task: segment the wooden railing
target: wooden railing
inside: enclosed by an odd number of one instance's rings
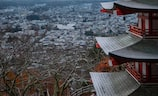
[[[89,85],[87,86],[86,86],[76,90],[76,91],[71,93],[71,96],[79,96],[85,93],[92,92],[93,89],[94,91],[94,89],[93,85]]]
[[[137,35],[142,36],[158,36],[158,29],[153,29],[151,33],[149,30],[150,29],[144,29],[146,30],[141,29],[136,26],[132,25],[130,25],[130,27],[129,31]]]
[[[132,75],[140,82],[141,82],[142,78],[141,79],[141,74],[139,73],[135,70],[128,67],[126,68],[131,74]]]
[[[130,25],[130,27],[129,31],[137,35],[143,36],[144,32],[144,31],[136,26]]]
[[[129,71],[131,75],[141,83],[158,83],[158,75],[150,75],[152,76],[147,75],[143,75],[138,72],[134,69],[129,67],[130,66],[126,66],[126,68],[128,71],[128,73]]]

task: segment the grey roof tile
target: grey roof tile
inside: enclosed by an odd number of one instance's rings
[[[119,4],[120,4],[120,5],[132,8],[141,9],[148,9],[153,10],[151,9],[156,10],[158,10],[158,2],[155,0],[119,0],[114,3]]]
[[[141,10],[145,9],[152,10],[158,10],[158,1],[156,0],[116,0],[118,1],[102,2],[101,4],[104,9],[115,9],[115,4],[119,4],[119,5],[131,8],[137,9],[141,9]]]
[[[117,36],[111,37],[96,37],[96,39],[100,46],[107,55],[110,53],[108,52],[110,52],[124,48],[134,44],[140,41],[142,38],[135,36],[131,34],[122,34]]]
[[[122,57],[130,59],[143,60],[147,60],[145,61],[150,60],[158,60],[158,50],[157,52],[158,44],[158,39],[142,39],[141,41],[137,43],[132,45],[125,48],[122,48],[122,49],[111,52],[109,53],[112,55],[118,56],[124,58]]]
[[[122,72],[110,72],[112,73],[108,72],[90,72],[91,77],[93,82],[93,85],[96,91],[97,95],[98,96],[127,96],[133,92],[138,88],[139,88],[140,85],[125,71],[120,71]]]

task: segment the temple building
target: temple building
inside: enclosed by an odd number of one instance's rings
[[[138,22],[138,23],[133,25],[129,25],[129,29],[126,34],[119,34],[118,36],[106,37],[96,37],[96,40],[98,45],[109,57],[109,66],[115,66],[124,64],[126,67],[125,71],[115,72],[90,72],[90,73],[96,93],[97,96],[150,96],[156,96],[158,93],[158,39],[158,1],[156,0],[116,0],[118,1],[109,2],[105,2],[101,3],[102,7],[101,12],[106,13],[112,14],[116,14],[119,16],[130,14],[137,14]]]

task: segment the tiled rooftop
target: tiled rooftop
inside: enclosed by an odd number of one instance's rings
[[[142,39],[138,37],[130,34],[122,34],[122,35],[111,37],[96,37],[96,39],[100,46],[106,54],[110,54],[108,53],[110,52],[124,48],[134,44],[140,41]]]
[[[93,85],[96,91],[97,95],[98,96],[127,96],[133,92],[138,88],[139,88],[140,85],[125,71],[120,71],[122,72],[99,72],[101,73],[97,72],[90,72],[91,77],[93,82]]]
[[[150,61],[153,60],[157,61],[158,59],[158,50],[157,52],[158,44],[158,39],[144,39],[139,42],[133,45],[126,48],[125,48],[111,52],[110,54],[113,55],[126,58],[130,59],[143,60],[145,61],[150,60]]]
[[[126,6],[132,8],[145,9],[152,9],[156,10],[154,9],[158,10],[158,8],[157,3],[158,5],[157,1],[153,0],[139,0],[139,2],[136,0],[125,0],[127,1],[122,0],[118,0],[117,2],[116,0],[116,3],[122,5],[122,6]],[[141,1],[141,2],[140,3],[140,1]],[[155,6],[155,4],[156,4],[156,5]]]

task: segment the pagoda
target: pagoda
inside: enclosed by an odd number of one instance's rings
[[[124,65],[126,65],[125,73],[124,71],[118,72],[103,72],[99,73],[93,72],[90,73],[97,96],[147,96],[145,95],[141,95],[144,93],[143,92],[136,95],[129,95],[132,94],[136,94],[136,90],[141,90],[142,86],[157,86],[158,82],[158,1],[156,0],[116,0],[118,1],[109,2],[105,2],[101,3],[102,7],[101,12],[105,13],[121,15],[133,14],[137,14],[138,21],[137,24],[129,25],[129,29],[126,34],[121,34],[117,36],[109,37],[96,37],[97,42],[97,46],[101,47],[104,52],[110,57],[109,62],[109,66],[116,66],[124,64]],[[158,87],[155,87],[157,91]],[[102,82],[101,84],[98,82]],[[154,96],[156,95],[151,95]]]

